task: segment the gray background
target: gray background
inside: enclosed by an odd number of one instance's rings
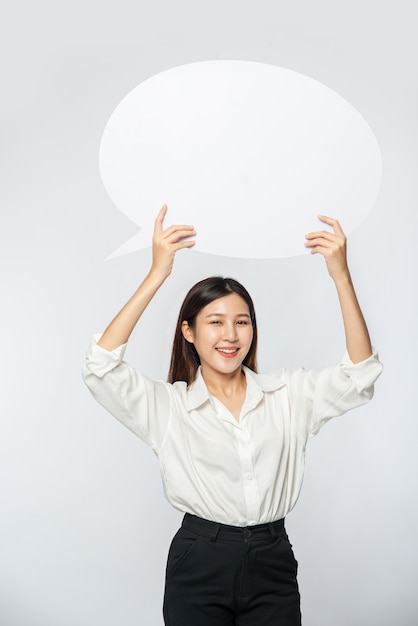
[[[361,112],[377,136],[383,154],[384,174],[382,189],[372,213],[350,239],[350,266],[374,341],[386,366],[373,403],[329,424],[309,445],[303,495],[286,522],[299,563],[304,626],[412,626],[418,624],[416,527],[417,415],[413,375],[416,344],[417,129],[416,16],[413,2],[260,1],[152,2],[29,2],[10,3],[0,36],[2,72],[1,233],[2,307],[1,411],[0,626],[162,626],[161,603],[166,552],[181,517],[163,499],[158,465],[151,451],[95,404],[80,380],[80,366],[90,333],[101,330],[145,274],[150,260],[149,249],[105,263],[103,259],[137,230],[107,198],[97,170],[100,136],[111,112],[124,95],[145,78],[176,65],[201,60],[229,58],[272,63],[307,74],[337,91]],[[253,294],[261,327],[260,370],[278,366],[319,366],[338,361],[345,347],[336,296],[321,258],[308,256],[276,261],[236,260],[189,252],[178,256],[174,273],[152,303],[130,344],[128,359],[151,376],[166,376],[175,312],[192,282],[215,272],[238,277]]]

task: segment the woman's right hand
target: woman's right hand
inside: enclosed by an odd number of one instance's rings
[[[186,238],[196,234],[194,227],[190,225],[173,225],[163,230],[163,222],[167,212],[167,206],[165,203],[156,217],[152,245],[152,262],[151,273],[158,276],[163,280],[169,276],[172,270],[175,255],[178,250],[185,248],[191,248],[196,242],[192,240],[183,241]]]
[[[153,257],[151,270],[133,295],[108,326],[97,344],[106,350],[110,351],[127,342],[133,329],[151,300],[171,271],[175,254],[179,249],[192,247],[196,241],[184,241],[184,238],[196,234],[193,226],[178,225],[163,229],[163,221],[167,211],[167,207],[164,203],[156,219],[152,243],[153,251]]]

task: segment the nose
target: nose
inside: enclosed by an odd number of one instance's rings
[[[238,340],[238,336],[236,324],[234,322],[230,322],[223,325],[224,333],[224,340],[226,340],[232,343],[232,342],[236,342]]]

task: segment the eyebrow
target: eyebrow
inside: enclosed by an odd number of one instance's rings
[[[211,313],[204,316],[207,318],[214,316],[219,316],[223,317],[227,314],[221,313]],[[247,313],[240,313],[235,316],[236,317],[246,317],[250,319],[250,315]]]

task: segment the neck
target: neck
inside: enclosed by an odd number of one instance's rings
[[[221,374],[217,372],[205,371],[202,366],[202,376],[207,387],[210,393],[218,397],[221,396],[230,397],[243,392],[246,388],[246,381],[245,374],[240,366],[236,371],[229,374]]]

